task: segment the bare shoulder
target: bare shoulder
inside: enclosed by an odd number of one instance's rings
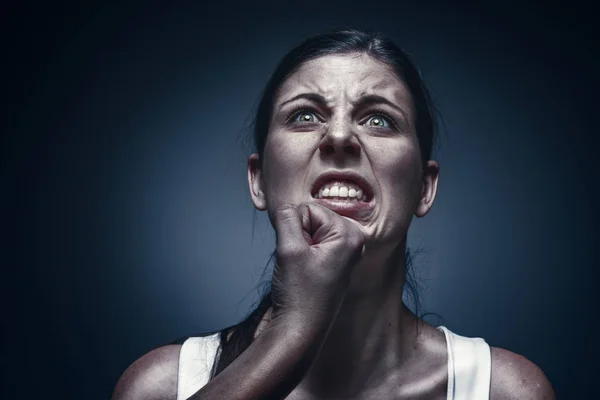
[[[556,398],[553,388],[542,370],[536,365],[525,357],[510,351],[501,348],[491,347],[491,361],[492,365],[491,380],[491,389],[490,400],[547,400],[553,400]]]
[[[117,383],[117,384],[111,400],[135,400],[139,399],[150,400],[175,400],[177,395],[177,380],[179,364],[179,357],[181,345],[167,345],[151,351],[138,359],[125,371]]]

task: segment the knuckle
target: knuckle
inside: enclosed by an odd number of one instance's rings
[[[304,251],[303,247],[295,243],[288,241],[282,243],[277,246],[276,254],[278,259],[288,260],[292,259],[296,259],[302,255]]]
[[[297,217],[297,210],[295,206],[290,204],[285,204],[280,206],[276,209],[274,214],[275,224],[280,225],[286,221],[291,219]]]
[[[286,217],[295,213],[296,209],[297,208],[293,205],[289,204],[284,204],[276,208],[275,215],[281,217]]]

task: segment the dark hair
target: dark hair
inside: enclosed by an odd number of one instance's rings
[[[415,109],[415,130],[417,134],[423,165],[430,159],[436,135],[436,122],[433,104],[430,96],[421,79],[420,74],[408,56],[389,39],[379,33],[368,33],[351,29],[344,29],[314,36],[306,40],[284,56],[269,79],[262,93],[252,126],[255,151],[262,157],[268,133],[274,99],[285,80],[306,62],[323,56],[358,53],[368,55],[392,68],[397,75],[407,86],[411,94]],[[270,281],[266,283],[262,297],[258,304],[242,322],[220,331],[220,347],[212,371],[211,377],[216,376],[240,355],[253,341],[256,328],[271,305]],[[416,285],[411,272],[412,256],[407,249],[405,275],[405,284],[411,294],[418,316],[419,302]],[[275,257],[273,252],[266,267]]]

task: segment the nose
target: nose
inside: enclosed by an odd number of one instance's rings
[[[319,149],[322,154],[333,156],[347,155],[358,156],[360,153],[360,145],[355,135],[350,127],[344,124],[336,124],[336,126],[331,126],[320,142]]]

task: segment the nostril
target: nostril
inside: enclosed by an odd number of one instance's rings
[[[345,147],[345,151],[349,154],[355,155],[356,153],[357,155],[359,150],[357,146],[349,145]]]
[[[328,144],[324,144],[320,146],[320,148],[321,152],[325,154],[333,154],[334,152],[334,147]]]
[[[323,154],[330,155],[336,153],[335,147],[329,144],[324,144],[318,147]],[[344,147],[344,153],[352,155],[356,155],[359,154],[360,150],[359,146],[353,145],[347,145],[345,146]]]

